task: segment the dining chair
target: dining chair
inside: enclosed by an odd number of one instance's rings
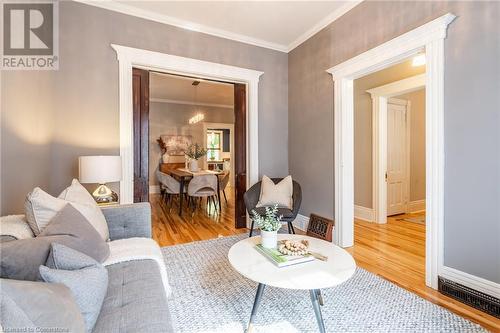
[[[173,199],[175,195],[180,195],[180,182],[171,176],[158,170],[157,169],[156,175],[158,181],[160,185],[160,189],[162,196],[162,198],[165,202],[168,205],[166,206],[171,208]]]
[[[224,170],[222,178],[219,181],[219,190],[223,193],[226,204],[227,204],[227,199],[225,191],[225,189],[227,186],[229,182],[230,178],[230,171],[228,170]]]
[[[193,210],[192,215],[194,215],[196,208],[201,205],[201,199],[205,197],[207,198],[207,207],[210,201],[214,203],[215,211],[217,211],[217,204],[215,198],[217,194],[218,179],[216,175],[210,174],[206,175],[194,175],[189,184],[187,190],[188,197],[191,204]],[[196,204],[195,199],[198,199],[198,205]]]

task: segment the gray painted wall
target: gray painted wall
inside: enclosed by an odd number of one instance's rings
[[[162,135],[192,135],[192,143],[198,143],[203,146],[203,122],[199,122],[195,124],[188,124],[190,118],[199,113],[204,115],[204,122],[211,123],[234,123],[234,109],[226,108],[203,106],[197,105],[197,106],[181,104],[151,102],[149,112],[150,128],[149,165],[150,174],[149,185],[158,185],[155,173],[159,166],[159,162],[161,159],[161,150],[156,140]],[[182,157],[176,161],[184,162],[184,157]]]
[[[411,60],[390,67],[360,78],[354,81],[354,188],[354,204],[368,208],[373,208],[372,194],[373,182],[372,171],[373,167],[372,148],[372,133],[373,129],[372,120],[372,100],[370,94],[366,92],[367,90],[423,73],[425,72],[425,66],[415,67],[411,67]],[[424,193],[425,191],[425,181],[424,183]]]
[[[22,212],[24,196],[35,186],[40,186],[53,194],[58,194],[77,174],[77,156],[88,154],[119,154],[118,65],[115,53],[109,45],[113,43],[263,71],[259,86],[259,165],[261,174],[273,176],[285,176],[288,171],[288,129],[287,54],[158,23],[74,2],[61,1],[59,5],[60,15],[60,70],[48,73],[11,71],[2,73],[2,109],[1,214]],[[31,137],[42,136],[41,143],[34,146]]]
[[[301,183],[303,190],[302,214],[307,215],[312,212],[333,217],[333,82],[325,70],[352,57],[448,12],[460,16],[451,24],[445,46],[445,146],[446,158],[445,181],[445,265],[500,283],[500,153],[499,48],[498,20],[500,16],[500,2],[376,2],[366,1],[287,54],[140,19],[72,2],[60,2],[60,70],[48,73],[34,72],[3,72],[1,80],[2,90],[1,141],[1,214],[21,212],[25,194],[38,184],[55,195],[77,175],[77,156],[87,154],[117,154],[119,145],[118,108],[118,71],[116,57],[109,44],[114,43],[264,71],[259,87],[259,159],[261,174],[277,176],[286,174],[287,170]],[[38,143],[31,142],[33,136]]]
[[[365,1],[298,47],[289,54],[289,172],[302,184],[303,194],[302,214],[307,215],[312,212],[329,217],[334,216],[333,135],[333,83],[331,77],[325,70],[446,13],[451,12],[459,17],[450,25],[445,43],[445,188],[444,263],[448,266],[495,282],[500,283],[500,151],[500,111],[499,34],[500,2],[411,2],[407,1],[379,2]]]
[[[0,114],[0,158],[1,162],[0,169],[0,201],[3,205],[9,203],[11,194],[19,198],[15,208],[22,207],[24,200],[23,196],[18,196],[19,188],[32,190],[34,183],[46,189],[50,186],[53,125],[52,121],[54,110],[50,85],[53,80],[53,73],[46,71],[27,71],[19,72],[15,75],[0,71],[0,75],[2,78],[0,103],[1,107]],[[4,84],[3,80],[6,76],[10,76],[9,84]],[[17,96],[10,99],[6,96]]]

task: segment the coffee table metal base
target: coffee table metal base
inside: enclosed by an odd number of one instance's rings
[[[314,310],[320,333],[326,333],[323,319],[320,306],[323,305],[323,300],[320,289],[309,290],[313,308]],[[258,285],[256,294],[253,306],[248,327],[246,332],[251,333],[253,330],[253,324],[265,288],[265,284],[259,283]]]

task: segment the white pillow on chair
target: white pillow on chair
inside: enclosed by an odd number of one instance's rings
[[[268,177],[264,175],[261,182],[261,191],[259,201],[256,207],[272,206],[276,205],[280,208],[285,208],[292,209],[293,205],[293,183],[292,178],[290,175],[286,177],[278,183],[276,184]]]

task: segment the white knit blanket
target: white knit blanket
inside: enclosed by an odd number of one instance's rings
[[[5,236],[11,236],[17,239],[33,238],[34,234],[28,224],[24,215],[9,215],[0,217],[0,235]]]
[[[149,238],[131,238],[116,240],[109,242],[110,255],[102,265],[107,266],[123,262],[137,260],[145,260],[150,259],[155,261],[158,265],[167,297],[171,296],[171,289],[168,281],[167,272],[163,256],[160,248],[154,240]]]

